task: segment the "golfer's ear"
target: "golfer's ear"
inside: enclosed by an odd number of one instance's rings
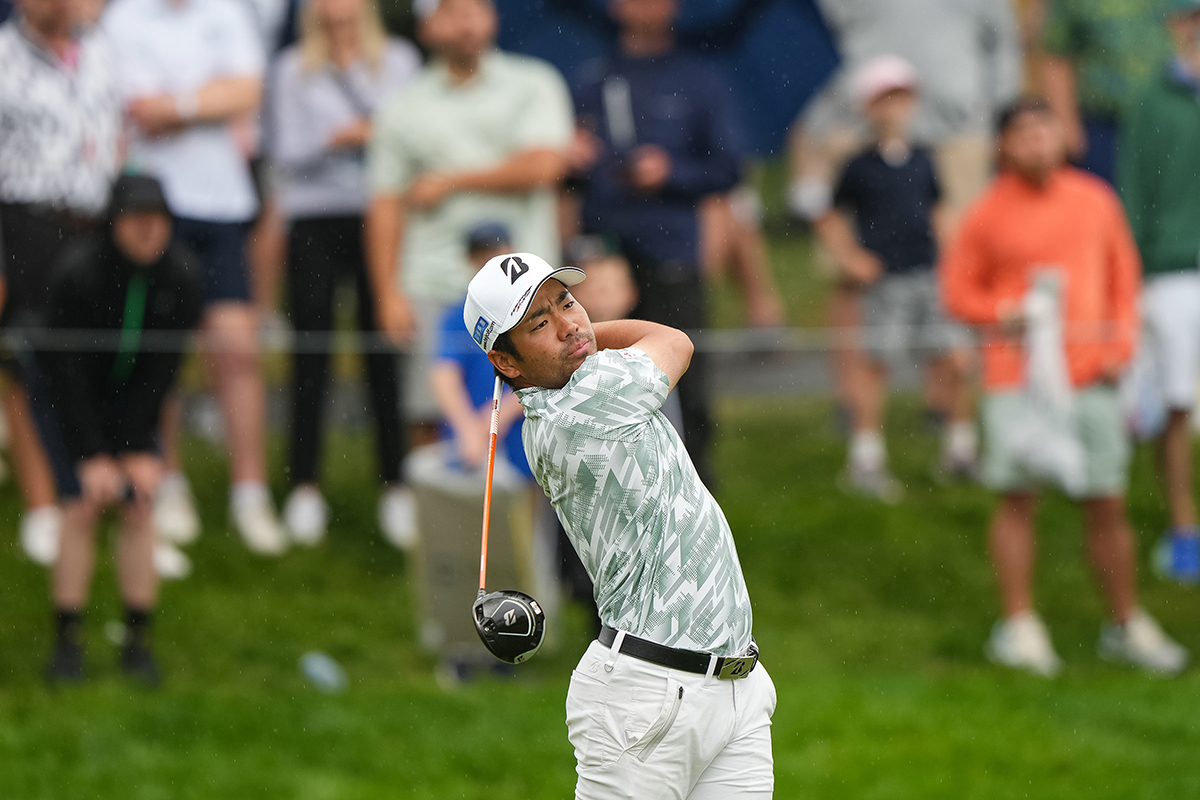
[[[495,350],[491,350],[487,355],[494,368],[511,380],[518,378],[521,374],[515,363],[515,360],[507,353]]]

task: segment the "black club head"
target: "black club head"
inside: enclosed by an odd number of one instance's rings
[[[512,664],[522,663],[532,657],[542,645],[545,629],[545,615],[536,600],[525,593],[513,590],[503,590],[481,596],[474,603],[472,613],[477,633],[485,646],[497,659]]]

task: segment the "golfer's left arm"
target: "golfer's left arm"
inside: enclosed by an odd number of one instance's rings
[[[595,323],[593,327],[598,350],[636,348],[646,353],[660,370],[668,376],[672,390],[688,368],[694,351],[694,344],[683,331],[659,324],[640,320],[617,320],[608,322]]]

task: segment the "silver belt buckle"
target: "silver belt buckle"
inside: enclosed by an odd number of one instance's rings
[[[759,655],[756,644],[752,641],[745,655],[734,657],[727,657],[723,659],[721,668],[716,677],[722,680],[734,680],[746,678],[756,665]]]

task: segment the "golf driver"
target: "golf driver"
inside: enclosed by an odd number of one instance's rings
[[[522,663],[532,657],[542,645],[545,626],[545,615],[536,600],[522,591],[506,590],[486,593],[486,577],[489,527],[494,469],[498,435],[500,407],[503,385],[498,375],[495,380],[486,472],[482,535],[479,592],[472,611],[476,631],[486,648],[501,661],[512,664]]]

